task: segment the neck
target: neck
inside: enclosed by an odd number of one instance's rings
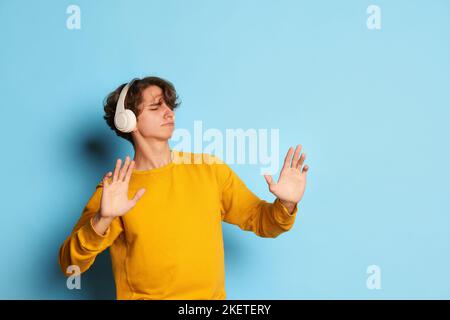
[[[171,151],[167,140],[163,141],[142,142],[135,144],[135,154],[134,158],[135,164],[134,170],[142,171],[149,170],[161,167],[167,165],[171,162]]]

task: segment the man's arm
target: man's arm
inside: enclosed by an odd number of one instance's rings
[[[290,210],[281,203],[280,199],[276,198],[272,204],[256,196],[226,163],[216,165],[221,198],[221,209],[222,221],[239,226],[242,230],[251,231],[261,237],[267,237],[274,238],[282,233],[287,231],[293,226],[297,210],[296,206]]]
[[[68,266],[75,265],[79,267],[81,272],[85,272],[94,262],[97,255],[109,247],[120,234],[123,230],[122,224],[119,218],[109,221],[98,219],[98,214],[100,207],[101,193],[102,191],[101,184],[99,184],[84,209],[81,216],[70,234],[65,240],[59,249],[58,258],[60,267],[63,273],[68,277],[67,270]]]
[[[83,272],[91,266],[97,255],[111,245],[123,230],[122,222],[120,217],[124,215],[132,209],[145,192],[145,188],[142,188],[137,191],[132,199],[128,199],[128,194],[129,184],[134,166],[134,162],[128,155],[122,167],[122,159],[117,159],[114,173],[108,172],[97,186],[96,190],[83,211],[82,215],[76,226],[69,237],[65,240],[59,251],[59,263],[64,274],[69,265],[77,265]]]
[[[280,174],[280,178],[276,184],[270,176],[265,176],[270,191],[277,197],[273,203],[270,203],[257,197],[254,193],[250,191],[244,183],[227,164],[218,159],[216,161],[216,172],[222,197],[221,200],[221,208],[222,220],[229,223],[237,225],[244,230],[251,231],[261,237],[270,237],[274,238],[284,232],[290,230],[294,223],[297,211],[298,211],[297,205],[300,201],[305,190],[307,165],[301,171],[305,155],[300,156],[301,146],[298,146],[295,152],[291,147],[286,156],[283,168]]]

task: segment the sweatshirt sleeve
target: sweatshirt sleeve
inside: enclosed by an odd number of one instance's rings
[[[97,233],[93,227],[92,222],[93,218],[100,208],[101,195],[103,188],[101,181],[97,186],[95,191],[86,205],[77,223],[70,234],[60,247],[59,252],[59,264],[62,271],[67,277],[71,274],[65,272],[70,265],[76,265],[80,268],[80,272],[85,272],[94,262],[96,256],[111,245],[123,230],[121,219],[118,217],[113,220],[108,229],[103,235]]]
[[[286,207],[282,205],[278,197],[271,203],[265,201],[256,196],[227,164],[216,158],[216,170],[221,196],[221,210],[222,220],[228,223],[238,225],[242,230],[254,232],[258,237],[265,237],[274,238],[284,232],[290,230],[294,223],[296,215],[298,209],[296,204],[294,211],[290,214]]]

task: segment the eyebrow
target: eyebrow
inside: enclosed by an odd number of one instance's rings
[[[158,102],[155,102],[148,105],[150,106],[154,106],[159,104],[159,100]],[[155,97],[155,100],[157,100],[162,97],[162,95],[158,95],[160,96]]]

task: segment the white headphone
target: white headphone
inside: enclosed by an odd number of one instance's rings
[[[114,119],[114,123],[116,128],[120,131],[126,133],[132,132],[135,128],[137,122],[135,114],[130,110],[125,108],[125,100],[128,90],[131,86],[135,80],[139,80],[136,78],[127,83],[121,91],[118,101],[116,105],[116,109]]]

